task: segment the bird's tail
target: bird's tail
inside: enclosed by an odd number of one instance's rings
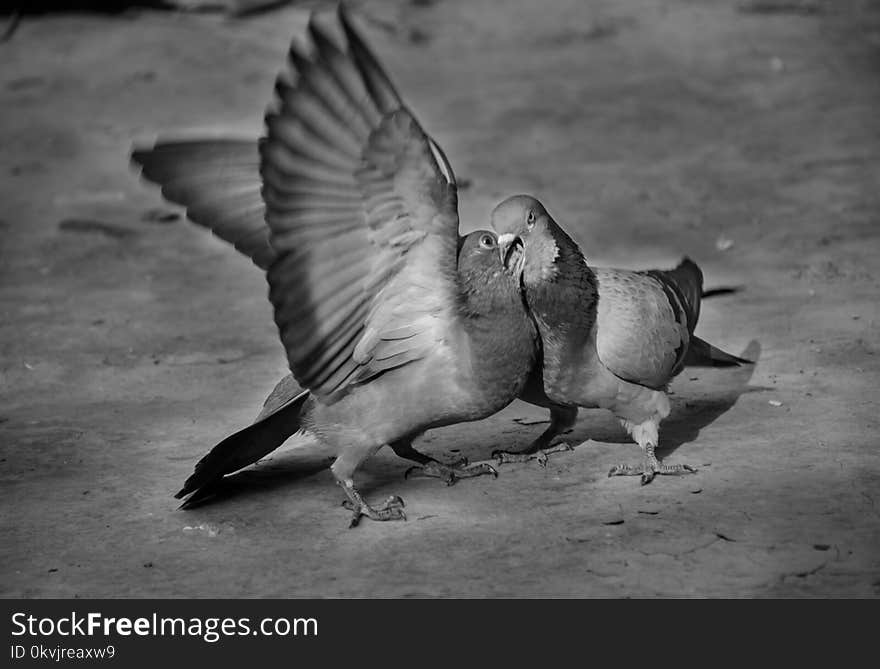
[[[309,391],[304,391],[274,412],[264,417],[248,427],[226,438],[218,444],[196,464],[193,474],[187,479],[183,487],[174,497],[180,499],[195,492],[180,508],[188,508],[204,496],[203,494],[225,475],[232,473],[258,460],[282,445],[288,438],[302,428],[303,409],[309,396]]]
[[[752,361],[729,354],[721,350],[696,336],[692,335],[686,356],[684,362],[685,366],[694,367],[730,367],[739,366],[745,364],[754,364]]]
[[[721,286],[709,289],[704,289],[700,298],[705,299],[729,295],[738,293],[743,290],[742,286]]]

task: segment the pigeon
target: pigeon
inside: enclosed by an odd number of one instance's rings
[[[455,175],[442,149],[423,129],[357,31],[344,5],[339,5],[335,35],[313,14],[307,26],[313,48],[290,47],[289,68],[276,81],[274,102],[265,117],[266,132],[259,142],[204,140],[162,143],[132,153],[145,178],[160,185],[165,198],[187,207],[188,218],[210,229],[265,269],[274,316],[292,374],[277,385],[256,422],[222,441],[200,460],[176,497],[205,498],[223,477],[260,459],[298,431],[308,432],[338,455],[330,468],[352,512],[351,527],[364,516],[377,521],[404,520],[403,501],[395,495],[372,507],[355,487],[354,473],[363,462],[387,444],[399,455],[418,462],[417,473],[447,480],[496,473],[490,465],[443,464],[413,449],[412,441],[431,428],[489,417],[513,401],[522,390],[537,361],[538,334],[523,301],[517,276],[503,262],[495,232],[482,230],[460,237]]]
[[[552,440],[575,423],[578,407],[609,409],[645,453],[642,463],[616,465],[608,475],[639,475],[643,484],[651,482],[656,475],[676,475],[696,472],[689,464],[662,464],[655,455],[661,422],[671,412],[667,392],[669,382],[687,366],[729,367],[752,363],[724,352],[693,334],[699,317],[703,278],[700,268],[687,257],[674,269],[639,271],[589,267],[581,250],[535,198],[519,194],[500,203],[491,214],[492,227],[500,233],[499,242],[507,264],[519,273],[526,303],[537,324],[542,344],[542,377],[531,376],[521,399],[551,409],[551,425],[535,442],[516,455],[500,453],[501,461],[521,461],[540,451],[546,463],[546,453],[567,448],[567,443],[545,450]]]

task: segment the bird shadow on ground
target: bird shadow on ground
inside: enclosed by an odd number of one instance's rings
[[[661,457],[673,453],[682,445],[696,440],[701,430],[711,424],[735,405],[742,394],[772,390],[763,386],[750,386],[749,384],[760,358],[761,346],[753,339],[739,356],[756,363],[723,370],[712,370],[713,374],[723,375],[725,386],[724,390],[714,389],[705,397],[685,398],[682,403],[674,402],[673,412],[661,427],[660,442],[657,452]]]

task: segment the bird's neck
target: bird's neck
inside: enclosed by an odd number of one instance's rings
[[[506,276],[500,276],[503,270],[495,270],[488,272],[478,272],[464,277],[461,286],[460,312],[468,329],[495,329],[493,321],[502,317],[528,320],[526,314],[522,297],[514,281]]]
[[[536,325],[526,310],[523,296],[516,283],[507,277],[505,281],[492,280],[487,275],[478,282],[468,282],[463,289],[460,310],[462,339],[456,345],[470,362],[459,370],[463,386],[475,389],[473,396],[485,398],[478,411],[481,415],[498,411],[520,393],[536,361],[539,340]]]
[[[481,356],[507,355],[520,354],[533,348],[537,336],[535,326],[526,309],[523,295],[514,281],[506,276],[498,277],[494,271],[467,277],[462,284],[459,310],[464,330],[479,350],[485,348],[489,350],[477,354]]]
[[[569,332],[585,336],[591,331],[595,321],[598,296],[596,278],[576,243],[563,230],[558,230],[555,236],[556,246],[556,253],[549,272],[545,272],[548,276],[531,280],[526,276],[524,282],[528,304],[539,321],[559,334]]]

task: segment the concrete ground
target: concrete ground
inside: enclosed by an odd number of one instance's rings
[[[742,284],[743,292],[705,302],[698,334],[732,352],[756,356],[755,368],[727,371],[688,370],[674,382],[674,412],[662,428],[662,456],[699,466],[698,474],[639,486],[637,479],[605,477],[610,466],[638,455],[610,414],[585,410],[572,439],[584,444],[548,465],[503,465],[499,479],[472,479],[448,488],[433,479],[403,480],[407,463],[384,451],[365,465],[358,481],[371,500],[398,493],[407,501],[408,523],[364,523],[352,531],[321,449],[301,438],[230,481],[226,497],[196,510],[181,512],[171,497],[209,446],[249,422],[286,367],[259,270],[210,235],[167,214],[175,211],[127,165],[132,142],[213,132],[255,137],[289,38],[303,29],[308,12],[301,4],[247,19],[161,12],[27,17],[0,49],[0,582],[4,597],[517,596],[876,596],[880,591],[880,455],[878,440],[880,241],[880,10],[876,2],[669,0],[518,2],[415,1],[358,3],[365,31],[422,122],[444,147],[466,188],[461,193],[464,230],[485,227],[490,207],[509,193],[526,191],[541,197],[595,265],[663,266],[686,253],[702,264],[708,285]],[[517,402],[488,421],[432,431],[420,443],[426,451],[485,459],[494,448],[523,446],[542,429],[543,412]]]

